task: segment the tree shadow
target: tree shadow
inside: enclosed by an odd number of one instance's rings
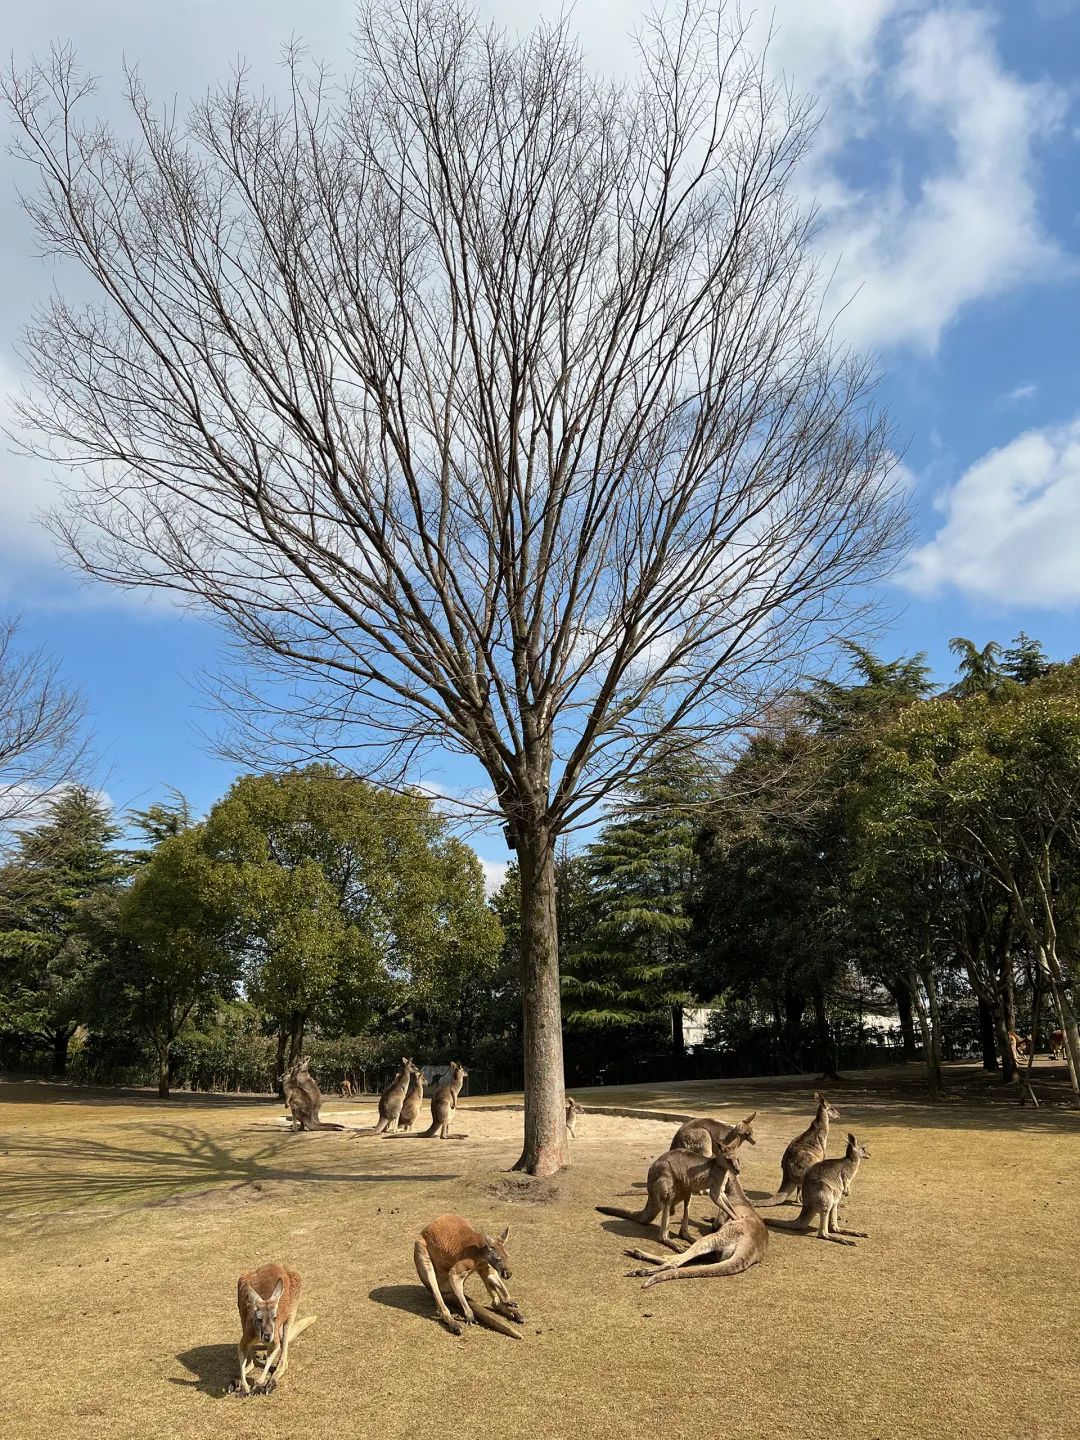
[[[228,1393],[231,1382],[235,1380],[239,1372],[239,1364],[236,1344],[213,1344],[198,1346],[178,1354],[176,1358],[194,1378],[169,1377],[169,1383],[221,1399]]]

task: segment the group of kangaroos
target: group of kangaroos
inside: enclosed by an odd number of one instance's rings
[[[759,1205],[763,1208],[795,1201],[802,1205],[798,1217],[790,1222],[763,1219],[741,1185],[738,1149],[756,1143],[752,1125],[757,1111],[733,1125],[703,1116],[681,1124],[667,1151],[648,1168],[646,1203],[639,1211],[598,1205],[598,1212],[647,1226],[659,1221],[659,1243],[672,1253],[661,1255],[633,1247],[623,1253],[645,1264],[626,1273],[644,1279],[644,1288],[675,1279],[735,1276],[765,1259],[769,1227],[806,1232],[817,1222],[819,1238],[847,1246],[867,1234],[840,1228],[840,1210],[869,1151],[849,1132],[843,1157],[826,1158],[830,1124],[840,1113],[818,1092],[812,1123],[789,1143],[782,1156],[780,1188]],[[478,1229],[460,1215],[444,1214],[432,1221],[415,1241],[413,1258],[418,1277],[432,1295],[440,1320],[456,1335],[474,1321],[518,1339],[525,1319],[505,1284],[512,1275],[506,1248],[509,1226],[497,1237]],[[289,1344],[315,1317],[296,1318],[301,1282],[298,1273],[272,1263],[239,1277],[238,1304],[242,1328],[239,1381],[233,1388],[242,1395],[271,1393],[287,1368]],[[401,1071],[380,1098],[378,1125],[357,1133],[395,1133],[412,1128],[422,1107],[423,1077],[410,1060],[403,1057]],[[334,1128],[319,1119],[320,1092],[303,1061],[286,1076],[286,1096],[296,1129]],[[422,1134],[446,1138],[466,1070],[456,1063],[432,1099],[432,1125]],[[690,1198],[706,1193],[717,1208],[711,1230],[692,1242],[689,1227]],[[490,1306],[473,1308],[465,1294],[464,1284],[475,1272],[488,1292]],[[566,1097],[567,1132],[574,1138],[582,1107]],[[684,1249],[670,1236],[671,1215],[682,1205],[679,1233]],[[265,1352],[261,1374],[253,1385],[249,1375],[258,1352]]]

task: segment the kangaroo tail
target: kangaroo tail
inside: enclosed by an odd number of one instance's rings
[[[784,1182],[778,1190],[772,1196],[757,1202],[757,1208],[777,1206],[786,1202],[799,1189],[795,1182]]]
[[[297,1319],[291,1327],[289,1339],[294,1339],[301,1333],[315,1323],[317,1317],[313,1315]]]
[[[798,1217],[789,1221],[783,1221],[768,1217],[763,1217],[764,1222],[769,1228],[793,1231],[798,1230],[805,1230],[810,1228],[813,1218],[816,1212],[810,1208],[804,1205],[801,1209]]]
[[[658,1208],[654,1209],[650,1204],[646,1204],[640,1211],[632,1211],[616,1207],[600,1206],[594,1207],[598,1213],[628,1220],[641,1224],[649,1224],[659,1212]]]
[[[741,1255],[735,1254],[726,1260],[712,1264],[663,1267],[645,1279],[642,1288],[648,1288],[653,1285],[671,1280],[716,1277],[734,1276],[752,1267],[760,1257],[750,1251]]]
[[[337,1123],[320,1121],[318,1129],[325,1130],[342,1131],[346,1129],[344,1125]]]
[[[385,1130],[389,1122],[384,1116],[376,1126],[355,1129],[351,1132],[355,1135],[363,1135],[378,1134]]]
[[[493,1309],[481,1306],[473,1308],[473,1313],[475,1320],[486,1327],[513,1338],[518,1339],[522,1338],[520,1327],[516,1327],[508,1320]]]

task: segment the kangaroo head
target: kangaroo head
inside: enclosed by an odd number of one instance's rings
[[[753,1112],[743,1120],[737,1122],[733,1128],[733,1134],[738,1136],[740,1141],[756,1146],[756,1140],[753,1133],[752,1123],[758,1112]]]
[[[457,1062],[452,1062],[451,1069],[455,1079],[463,1079],[467,1077],[469,1072],[464,1066]]]
[[[584,1113],[583,1109],[573,1097],[566,1097],[567,1110],[572,1114]]]
[[[505,1246],[509,1235],[510,1228],[508,1224],[498,1238],[485,1234],[485,1245],[483,1257],[487,1264],[497,1271],[502,1279],[507,1280],[511,1278],[512,1274]]]
[[[857,1158],[861,1159],[870,1158],[870,1153],[868,1149],[857,1140],[854,1134],[850,1133],[847,1136],[847,1158]]]
[[[737,1176],[741,1173],[741,1167],[737,1152],[742,1136],[733,1135],[723,1142],[713,1157],[714,1162]]]
[[[273,1340],[279,1302],[283,1293],[284,1283],[283,1279],[279,1279],[270,1297],[264,1299],[251,1285],[247,1287],[248,1302],[251,1308],[252,1323],[258,1340],[263,1344],[270,1344]]]
[[[414,1077],[423,1078],[423,1073],[421,1069],[415,1065],[411,1059],[407,1060],[402,1060],[409,1074]]]
[[[834,1120],[839,1118],[839,1111],[828,1102],[820,1092],[815,1092],[815,1099],[818,1105],[819,1109],[823,1108],[828,1119]]]

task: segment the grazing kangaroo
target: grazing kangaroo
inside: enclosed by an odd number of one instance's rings
[[[423,1106],[424,1086],[424,1076],[420,1070],[414,1069],[409,1082],[409,1087],[402,1105],[398,1119],[398,1129],[402,1131],[410,1131],[418,1117]]]
[[[595,1207],[599,1213],[633,1221],[646,1226],[660,1215],[659,1243],[677,1252],[678,1247],[668,1234],[672,1208],[680,1203],[684,1206],[679,1235],[685,1241],[689,1241],[689,1207],[691,1195],[707,1191],[718,1207],[725,1181],[730,1173],[739,1174],[739,1166],[734,1145],[721,1146],[717,1153],[707,1157],[695,1150],[670,1150],[653,1162],[647,1176],[648,1198],[641,1211],[602,1206]]]
[[[731,1276],[739,1274],[765,1259],[769,1232],[742,1187],[736,1173],[730,1175],[730,1195],[719,1195],[718,1222],[722,1213],[728,1217],[714,1233],[701,1238],[675,1257],[658,1256],[639,1249],[626,1249],[627,1256],[645,1261],[656,1269],[636,1269],[626,1273],[631,1276],[646,1276],[643,1289],[668,1280]]]
[[[868,1238],[867,1233],[839,1229],[839,1203],[849,1195],[861,1162],[871,1153],[849,1133],[844,1158],[819,1161],[807,1170],[802,1180],[802,1211],[796,1220],[787,1222],[770,1219],[767,1223],[773,1227],[794,1230],[809,1230],[816,1215],[819,1221],[819,1238],[850,1246],[854,1246],[854,1240],[840,1237]]]
[[[431,1100],[432,1125],[422,1134],[427,1137],[437,1136],[442,1139],[449,1139],[449,1127],[456,1107],[458,1095],[469,1072],[459,1062],[452,1062],[450,1068],[450,1081],[436,1088]]]
[[[438,1217],[424,1229],[414,1248],[414,1261],[419,1278],[430,1290],[442,1320],[455,1335],[462,1335],[462,1326],[447,1307],[447,1299],[455,1299],[467,1324],[477,1321],[504,1334],[520,1339],[520,1333],[508,1321],[520,1326],[525,1321],[516,1303],[511,1300],[505,1283],[512,1275],[505,1247],[509,1232],[508,1225],[497,1239],[478,1230],[459,1215],[445,1214]],[[464,1282],[474,1272],[479,1274],[490,1296],[492,1308],[473,1311],[464,1293]]]
[[[778,1205],[793,1197],[798,1200],[801,1195],[801,1183],[804,1175],[809,1168],[826,1156],[830,1120],[839,1118],[839,1113],[820,1093],[815,1092],[817,1107],[815,1117],[808,1128],[789,1143],[782,1157],[782,1178],[780,1187],[775,1194],[761,1202],[762,1206]]]
[[[1065,1048],[1065,1035],[1063,1029],[1056,1029],[1051,1032],[1050,1040],[1049,1053],[1051,1058],[1056,1059],[1064,1058]]]
[[[340,1091],[342,1098],[350,1099],[353,1095],[353,1087],[351,1082],[347,1077],[342,1080]]]
[[[576,1116],[585,1113],[583,1108],[571,1097],[566,1097],[565,1123],[567,1131],[571,1138],[576,1139]]]
[[[744,1143],[756,1145],[752,1124],[757,1115],[756,1111],[732,1127],[719,1120],[707,1118],[693,1119],[683,1124],[676,1133],[670,1145],[671,1150],[685,1149],[702,1150],[701,1140],[703,1132],[708,1136],[713,1150],[733,1140],[736,1147]]]
[[[292,1130],[313,1131],[330,1130],[341,1131],[345,1129],[344,1125],[328,1122],[322,1122],[320,1118],[322,1095],[318,1085],[309,1071],[309,1058],[305,1057],[293,1065],[281,1078],[292,1119]]]
[[[295,1319],[302,1281],[299,1274],[278,1263],[270,1263],[241,1275],[238,1280],[237,1299],[242,1328],[242,1337],[238,1348],[241,1365],[238,1391],[245,1395],[252,1393],[248,1372],[259,1349],[266,1349],[266,1360],[255,1389],[257,1393],[269,1394],[288,1367],[288,1351],[292,1340],[315,1321],[315,1316]]]

